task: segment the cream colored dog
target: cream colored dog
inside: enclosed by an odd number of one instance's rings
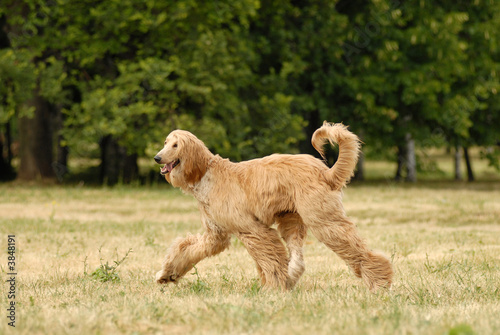
[[[191,235],[175,240],[169,249],[162,267],[155,277],[158,283],[176,282],[204,258],[216,255],[229,247],[231,234],[239,238],[255,261],[264,287],[292,289],[304,271],[304,266],[302,249],[308,228],[322,242],[341,257],[371,290],[391,285],[393,273],[391,264],[385,256],[370,250],[359,235],[356,227],[346,216],[342,203],[342,189],[351,178],[358,159],[360,143],[357,137],[341,124],[325,124],[313,133],[312,144],[324,158],[323,145],[327,142],[339,144],[339,158],[331,169],[320,160],[308,155],[291,155],[275,154],[259,159],[235,163],[212,154],[200,139],[189,132],[181,130],[171,131],[164,143],[164,147],[155,157],[155,161],[163,165],[161,172],[169,183],[194,196],[198,201],[205,232],[201,235]],[[272,224],[277,224],[277,229],[272,228]]]

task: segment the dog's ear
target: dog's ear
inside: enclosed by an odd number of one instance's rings
[[[198,183],[205,174],[206,172],[206,166],[203,166],[202,162],[200,162],[196,161],[194,157],[190,157],[190,159],[184,162],[184,176],[186,183],[190,184],[194,184]]]
[[[183,140],[182,148],[183,152],[181,156],[181,159],[183,163],[183,171],[185,182],[192,185],[198,183],[205,174],[207,170],[207,163],[208,165],[207,157],[206,148],[202,142],[196,139],[189,138]]]

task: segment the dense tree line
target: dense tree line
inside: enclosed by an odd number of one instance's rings
[[[366,150],[397,160],[396,178],[416,179],[415,147],[448,146],[467,157],[470,145],[483,147],[483,157],[498,167],[500,120],[499,72],[500,68],[500,2],[494,0],[456,1],[341,0],[337,1],[246,0],[226,1],[83,0],[0,0],[0,106],[1,176],[5,179],[15,175],[11,164],[15,153],[21,158],[16,177],[21,179],[60,178],[66,174],[68,157],[100,158],[100,177],[102,182],[130,181],[137,177],[139,157],[152,155],[170,129],[183,128],[195,132],[215,152],[235,160],[247,159],[276,152],[311,152],[309,137],[324,119],[347,124],[367,142]],[[13,153],[14,142],[20,145]]]

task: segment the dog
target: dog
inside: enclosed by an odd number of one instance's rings
[[[157,284],[175,283],[203,259],[220,253],[229,247],[231,235],[237,236],[255,261],[263,288],[290,290],[295,286],[305,269],[302,249],[309,230],[320,241],[342,258],[357,276],[373,291],[391,286],[393,274],[391,262],[383,254],[372,251],[358,233],[356,225],[347,217],[342,204],[342,190],[353,175],[360,149],[360,140],[342,124],[325,123],[312,136],[312,145],[322,155],[324,162],[310,155],[274,154],[263,158],[235,163],[214,154],[192,133],[182,130],[174,130],[166,138],[163,149],[153,158],[158,164],[162,164],[161,173],[169,183],[197,199],[205,233],[176,239],[168,250],[161,269],[156,275]],[[323,148],[326,142],[340,147],[338,159],[331,169],[327,166]]]

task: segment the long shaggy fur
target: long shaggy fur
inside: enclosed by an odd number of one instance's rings
[[[390,287],[393,274],[392,265],[384,255],[371,251],[359,235],[356,227],[346,215],[342,205],[341,191],[353,175],[360,149],[360,143],[357,137],[341,124],[326,123],[313,134],[312,144],[324,158],[323,145],[327,142],[339,145],[339,158],[333,167],[329,168],[321,161],[309,155],[288,155],[276,154],[259,159],[236,163],[212,154],[200,140],[187,131],[176,130],[169,134],[162,149],[154,159],[164,165],[162,172],[169,183],[194,196],[198,201],[205,232],[201,235],[189,235],[185,238],[176,240],[169,249],[162,267],[155,277],[158,283],[175,282],[188,272],[194,265],[203,259],[220,253],[229,246],[230,236],[234,235],[240,239],[255,262],[264,287],[287,289],[293,288],[305,270],[302,250],[308,230],[346,262],[356,276],[360,277],[372,291],[382,287]],[[277,225],[277,229],[272,228],[273,223]]]

